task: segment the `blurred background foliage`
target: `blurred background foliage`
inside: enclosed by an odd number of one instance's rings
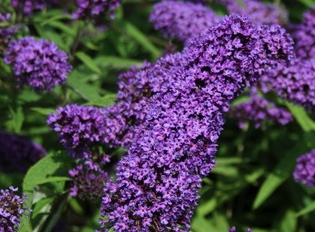
[[[87,202],[69,197],[66,187],[69,183],[67,172],[73,163],[59,143],[55,134],[51,132],[46,123],[47,116],[59,106],[72,103],[100,106],[107,106],[114,102],[117,86],[116,82],[118,74],[133,65],[141,65],[145,60],[154,61],[165,53],[182,49],[176,41],[166,40],[154,29],[147,19],[154,1],[124,0],[117,12],[115,20],[99,28],[87,21],[71,21],[64,9],[51,9],[35,14],[27,20],[21,21],[22,30],[19,36],[30,34],[54,41],[59,47],[69,53],[74,68],[65,85],[57,87],[50,93],[37,93],[28,88],[17,89],[12,79],[9,67],[0,62],[0,129],[6,131],[26,136],[43,145],[48,150],[48,155],[36,164],[25,174],[0,172],[0,187],[19,186],[28,197],[26,205],[32,208],[32,213],[24,216],[20,231],[54,231],[81,232],[94,231],[97,226],[100,203]],[[192,221],[192,232],[226,232],[231,225],[236,225],[241,231],[250,226],[254,232],[309,232],[314,231],[314,191],[294,182],[291,174],[295,164],[296,157],[314,147],[314,116],[302,108],[283,101],[275,96],[269,96],[276,102],[287,107],[293,114],[295,121],[284,127],[267,123],[257,130],[251,125],[242,131],[233,119],[228,118],[220,141],[216,167],[204,181],[201,191],[201,199]],[[315,3],[311,0],[275,0],[276,3],[281,4],[288,10],[291,22],[299,22],[303,12]],[[224,9],[210,1],[209,5],[220,14],[225,14]],[[9,6],[8,0],[2,1],[1,7]],[[244,101],[244,95],[233,103]]]

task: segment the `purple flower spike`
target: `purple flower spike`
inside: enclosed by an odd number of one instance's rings
[[[89,157],[84,160],[74,168],[69,171],[69,175],[72,180],[72,185],[70,188],[70,195],[74,197],[78,197],[82,199],[97,200],[102,197],[104,185],[108,180],[108,174],[103,170],[103,166],[110,162],[109,155],[102,155],[95,159],[93,155],[89,155]]]
[[[32,14],[33,12],[43,10],[46,6],[46,1],[44,0],[11,0],[11,4],[12,6],[16,11],[28,16]]]
[[[297,56],[301,59],[315,59],[315,13],[314,9],[309,11],[305,12],[302,23],[298,25],[293,26],[292,32],[292,36],[295,41],[295,47]]]
[[[8,189],[1,189],[0,192],[0,232],[16,232],[20,222],[20,218],[24,212],[23,205],[23,203],[24,199],[18,195],[17,194],[18,189],[13,187],[9,187]]]
[[[42,91],[49,91],[57,85],[62,84],[66,79],[72,68],[68,61],[68,55],[62,51],[52,42],[42,39],[38,40],[32,37],[24,37],[24,38],[10,42],[7,50],[5,54],[4,61],[8,64],[10,64],[19,85],[27,85],[36,90]]]
[[[261,85],[264,92],[271,90],[275,92],[279,96],[295,103],[303,106],[310,110],[313,110],[315,106],[315,64],[314,60],[305,60],[297,59],[290,65],[278,65],[272,68],[267,74],[262,77]]]
[[[74,104],[59,107],[56,112],[49,116],[47,123],[59,136],[61,143],[72,153],[70,154],[83,157],[86,152],[90,149],[91,145],[98,144],[107,144],[114,145],[118,144],[118,134],[123,126],[124,121],[119,115],[113,111],[115,108],[102,109],[100,108],[89,106],[81,106]]]
[[[0,171],[13,172],[26,172],[29,167],[35,163],[44,156],[46,152],[44,148],[40,145],[33,142],[24,137],[12,134],[5,133],[0,131]]]
[[[197,35],[205,31],[210,27],[216,24],[220,19],[212,10],[207,7],[200,4],[196,4],[188,2],[166,1],[162,1],[162,2],[155,4],[152,11],[150,16],[150,20],[154,26],[156,30],[160,30],[164,35],[166,37],[171,38],[175,38],[181,41],[185,41],[189,38]]]
[[[294,172],[293,174],[295,181],[303,184],[310,187],[314,187],[315,185],[315,150],[311,150],[311,151],[305,154],[298,157]]]
[[[10,37],[14,35],[16,33],[17,29],[15,26],[10,26],[11,14],[9,13],[4,13],[0,12],[0,24],[5,23],[7,23],[10,25],[8,26],[2,26],[0,25],[0,53],[2,50],[1,46],[6,45],[4,46],[5,48],[7,44],[10,39]]]
[[[76,4],[77,10],[73,13],[73,17],[76,19],[88,18],[96,20],[97,19],[101,17],[106,18],[108,17],[112,19],[114,15],[116,8],[118,8],[120,4],[120,0],[76,0]]]
[[[278,26],[259,26],[255,25],[245,18],[237,16],[229,16],[200,36],[194,37],[187,42],[184,50],[180,53],[169,55],[148,66],[146,71],[134,72],[135,78],[139,83],[134,86],[145,86],[137,89],[139,98],[131,98],[142,110],[142,122],[133,128],[133,138],[130,142],[128,152],[121,160],[117,166],[116,181],[106,183],[101,209],[102,218],[101,223],[103,231],[108,231],[111,224],[116,232],[155,231],[189,231],[191,218],[199,197],[198,193],[202,180],[213,168],[217,149],[217,142],[224,124],[224,113],[228,111],[231,101],[243,91],[245,87],[254,83],[267,68],[277,62],[287,63],[292,56],[292,42],[283,29]]]
[[[234,106],[231,110],[230,115],[235,118],[239,120],[241,127],[250,121],[254,124],[255,128],[260,127],[263,122],[268,121],[274,122],[284,126],[293,120],[292,116],[290,112],[281,107],[277,107],[271,102],[262,97],[257,94],[252,94],[251,98],[247,102]]]
[[[256,23],[267,24],[285,24],[288,18],[287,13],[285,9],[275,4],[271,3],[266,3],[262,1],[258,0],[240,0],[242,1],[234,0],[220,0],[226,7],[229,14],[236,14],[245,16],[249,18]]]

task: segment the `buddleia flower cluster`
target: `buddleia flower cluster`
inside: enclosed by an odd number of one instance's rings
[[[271,90],[273,91],[281,97],[300,105],[304,106],[307,110],[313,111],[315,106],[315,32],[315,14],[313,10],[305,13],[302,23],[294,26],[294,29],[292,34],[295,39],[295,49],[297,56],[294,62],[290,66],[280,65],[275,66],[262,78],[261,85],[264,92]]]
[[[114,16],[115,11],[118,7],[120,4],[120,0],[76,0],[75,2],[76,8],[77,8],[73,14],[73,17],[77,19],[81,19],[88,18],[94,20],[95,20],[101,17],[104,18],[113,18]]]
[[[256,93],[253,93],[248,101],[237,105],[232,108],[230,114],[233,118],[239,119],[239,127],[244,128],[247,123],[251,121],[255,128],[259,128],[264,121],[268,121],[276,123],[280,125],[285,125],[291,122],[293,118],[289,111],[281,107],[276,107],[273,103],[262,97]]]
[[[124,128],[124,119],[119,113],[114,111],[115,107],[109,109],[71,104],[58,108],[54,113],[49,116],[47,121],[50,127],[58,134],[60,141],[75,159],[76,166],[68,171],[71,178],[70,195],[85,200],[97,201],[102,196],[103,192],[104,184],[109,181],[109,177],[107,171],[110,160],[110,156],[100,151],[100,145],[106,148],[119,145],[120,138],[117,137],[119,132]]]
[[[278,26],[256,26],[244,17],[232,16],[226,18],[205,33],[188,41],[185,48],[182,52],[164,57],[151,66],[148,73],[139,71],[136,75],[145,75],[151,78],[152,86],[146,85],[143,89],[143,98],[137,98],[135,102],[142,102],[144,115],[144,120],[135,129],[134,136],[127,153],[117,165],[116,182],[107,182],[101,208],[102,219],[101,223],[104,230],[108,231],[110,223],[117,232],[127,231],[189,231],[191,217],[198,200],[198,191],[201,186],[202,178],[210,172],[214,165],[214,157],[217,150],[217,142],[224,123],[224,113],[229,110],[230,102],[242,92],[244,88],[256,81],[260,73],[266,72],[267,67],[277,62],[288,62],[292,56],[292,43],[290,38],[283,29]],[[154,84],[159,84],[157,89]]]
[[[307,153],[302,155],[297,159],[295,169],[293,173],[293,178],[294,176],[295,181],[303,184],[309,187],[314,187],[315,185],[315,150],[312,150]]]
[[[16,33],[17,29],[18,28],[12,25],[11,24],[11,19],[12,17],[10,13],[2,12],[0,12],[0,54],[2,54],[4,49],[6,48],[8,43],[12,36]]]
[[[17,231],[20,220],[21,217],[24,212],[23,205],[24,200],[22,197],[17,194],[18,190],[19,189],[12,187],[7,188],[9,189],[0,189],[0,232],[13,232]]]
[[[257,23],[266,24],[286,24],[287,20],[287,14],[286,10],[277,4],[271,3],[266,3],[262,1],[256,0],[220,0],[220,2],[224,4],[229,14],[235,14],[242,15],[247,17],[251,20]]]
[[[46,150],[42,146],[38,144],[33,142],[27,138],[22,136],[11,134],[1,131],[0,132],[0,171],[11,172],[26,172],[29,167],[35,163],[40,159],[46,154]]]
[[[90,155],[77,164],[78,165],[69,171],[69,176],[71,177],[72,183],[70,189],[70,196],[79,198],[83,199],[87,199],[95,201],[101,198],[103,193],[104,184],[109,181],[108,174],[104,169],[104,166],[110,162],[110,157],[105,154],[101,155],[96,157],[96,158],[92,155]]]
[[[292,31],[292,36],[295,42],[295,48],[297,56],[301,59],[314,59],[315,57],[315,11],[316,10],[312,9],[310,10],[305,12],[303,16],[303,19],[301,23],[296,25],[293,25],[291,29]]]
[[[209,8],[200,4],[196,3],[167,0],[159,3],[155,4],[151,13],[150,18],[151,23],[153,24],[155,29],[161,31],[165,37],[169,38],[173,38],[177,39],[181,41],[185,41],[191,37],[198,35],[217,23],[220,19],[220,17],[215,15],[215,13]]]
[[[315,106],[315,60],[303,60],[297,59],[289,66],[279,65],[272,69],[263,77],[262,84],[262,88],[264,92],[268,92],[270,90],[274,90],[277,95],[281,97],[303,106],[308,109],[313,110]]]
[[[74,7],[75,9],[72,15],[72,18],[77,19],[88,19],[96,21],[101,18],[113,19],[115,14],[115,10],[120,6],[120,0],[69,0],[65,1],[57,0],[11,0],[11,4],[15,11],[25,16],[30,16],[35,12],[43,10],[52,6],[60,6],[64,4],[74,3]]]
[[[17,82],[20,86],[27,85],[36,90],[41,91],[49,91],[56,86],[65,82],[72,68],[68,61],[68,55],[62,51],[52,42],[42,39],[36,39],[32,37],[25,37],[20,39],[11,41],[5,53],[4,60],[7,64],[11,65],[12,70]]]
[[[162,31],[162,33],[168,37],[174,38],[185,41],[191,37],[196,36],[200,33],[207,30],[211,26],[216,24],[222,17],[217,16],[206,6],[186,2],[164,1],[154,5],[152,12],[150,16],[151,21],[156,29]],[[279,121],[280,124],[286,124],[291,121],[291,117],[285,109],[277,107],[272,103],[270,104],[265,103],[266,99],[260,101],[260,97],[256,97],[255,99],[251,99],[251,103],[248,108],[242,109],[242,107],[239,111],[246,111],[239,113],[236,109],[236,113],[232,113],[231,116],[241,121],[240,125],[244,127],[243,121],[249,120],[254,120],[256,127],[259,127],[262,122],[270,119],[270,121]],[[235,1],[222,1],[227,6],[230,13],[235,13],[245,15],[256,23],[276,24],[282,19],[284,11],[276,5],[255,1],[245,1],[246,6],[242,6]],[[204,17],[201,16],[198,9],[208,12],[203,13]],[[253,118],[254,112],[258,112],[258,114]],[[271,106],[272,110],[268,111],[266,110]],[[265,82],[265,78],[263,78],[261,83]],[[249,108],[252,112],[246,112]],[[261,85],[266,87],[266,84]],[[263,75],[267,77],[270,75]],[[267,104],[269,107],[265,107]]]
[[[14,9],[18,12],[24,15],[28,16],[32,14],[33,12],[43,10],[46,6],[46,1],[44,0],[11,0],[11,4]]]
[[[117,136],[123,126],[124,120],[119,114],[113,111],[114,108],[108,109],[101,108],[90,106],[83,106],[74,104],[70,104],[63,107],[59,107],[56,111],[48,117],[47,123],[59,136],[60,142],[70,151],[71,155],[82,159],[91,149],[92,145],[97,144],[119,144]]]

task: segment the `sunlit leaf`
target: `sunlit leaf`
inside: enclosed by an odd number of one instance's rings
[[[284,215],[281,220],[279,225],[278,232],[285,232],[292,231],[296,231],[297,223],[296,217],[294,212],[290,210],[288,210]]]
[[[315,210],[315,202],[313,202],[308,204],[303,208],[303,209],[296,213],[296,217],[299,217],[312,212]]]
[[[300,106],[287,102],[286,103],[286,104],[292,114],[304,131],[311,131],[315,129],[315,125],[314,121],[310,118],[304,108]]]

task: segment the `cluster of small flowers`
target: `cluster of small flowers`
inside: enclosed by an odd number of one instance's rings
[[[239,120],[239,124],[240,128],[244,128],[248,122],[253,122],[254,126],[257,128],[261,126],[262,122],[269,121],[277,123],[281,125],[285,125],[292,121],[292,117],[291,113],[284,109],[280,107],[276,107],[273,103],[262,97],[256,93],[254,93],[247,102],[242,103],[232,107],[230,114],[233,117]]]
[[[103,228],[107,230],[107,224],[112,223],[116,231],[188,231],[190,227],[190,220],[198,199],[198,191],[201,185],[202,178],[208,174],[214,165],[214,158],[217,148],[216,144],[224,123],[224,114],[229,108],[230,102],[248,86],[257,80],[259,74],[265,72],[266,68],[276,62],[286,62],[292,58],[292,41],[282,28],[278,26],[258,26],[253,24],[245,18],[237,16],[226,17],[203,35],[192,38],[188,41],[183,52],[161,58],[156,64],[149,65],[143,70],[136,71],[132,70],[138,83],[142,86],[142,93],[136,93],[134,97],[130,97],[137,107],[141,107],[142,121],[133,131],[134,134],[127,153],[117,165],[117,174],[115,182],[106,184],[101,210],[103,218],[101,222]],[[141,82],[143,76],[148,76]]]
[[[105,18],[108,16],[111,20],[114,16],[115,10],[117,9],[120,4],[120,0],[76,0],[75,3],[77,8],[75,12],[73,14],[73,18],[77,19],[88,18],[95,20],[98,18]]]
[[[40,145],[35,143],[24,137],[16,135],[10,134],[0,131],[0,171],[13,172],[25,172],[32,165],[44,156],[46,152],[44,148]]]
[[[287,13],[285,9],[276,4],[270,3],[266,3],[262,1],[256,0],[239,0],[241,1],[233,0],[220,0],[226,7],[229,14],[235,14],[242,15],[248,17],[253,21],[257,23],[266,24],[285,24],[287,21]]]
[[[303,20],[300,24],[294,25],[292,27],[292,36],[295,42],[295,48],[297,56],[301,59],[314,59],[315,57],[315,11],[313,8],[312,10],[306,11],[304,14]]]
[[[59,135],[60,141],[71,153],[74,157],[83,158],[85,153],[89,152],[92,145],[97,144],[115,145],[118,144],[118,134],[123,126],[124,121],[121,115],[112,111],[116,108],[110,108],[106,109],[90,106],[82,106],[73,104],[62,107],[59,107],[56,112],[50,115],[47,122],[50,127]]]
[[[11,4],[12,6],[16,11],[28,16],[32,14],[33,12],[43,10],[46,6],[46,1],[44,0],[11,0]]]
[[[310,187],[314,187],[315,185],[315,150],[312,150],[307,153],[300,156],[297,160],[295,169],[293,174],[295,181],[303,184]]]
[[[1,53],[2,47],[5,48],[9,40],[12,36],[16,33],[17,29],[15,26],[12,26],[10,25],[11,15],[10,13],[1,13],[0,11],[0,55]]]
[[[78,197],[82,199],[97,200],[102,197],[104,185],[109,180],[107,172],[102,168],[110,162],[110,157],[107,155],[101,155],[95,158],[93,155],[89,155],[88,157],[84,159],[74,168],[69,171],[69,175],[72,180],[72,184],[70,188],[70,196],[74,197]]]
[[[68,62],[68,55],[62,51],[53,43],[42,39],[40,40],[30,37],[26,37],[19,40],[13,41],[9,44],[5,56],[5,62],[11,65],[15,76],[19,85],[28,85],[36,90],[43,90],[48,91],[57,85],[63,84],[71,70],[71,66]],[[116,9],[120,4],[120,0],[98,0],[94,1],[90,0],[78,0],[75,2],[76,6],[76,10],[73,15],[73,18],[89,18],[95,20],[99,18],[103,18],[106,15],[112,18]],[[19,13],[26,16],[31,16],[34,12],[42,10],[46,7],[59,2],[56,0],[47,1],[43,0],[11,0],[12,7]],[[0,52],[3,47],[7,47],[8,40],[16,31],[16,26],[9,26],[4,28],[0,27]],[[10,14],[6,13],[0,13],[0,22],[8,21],[10,18]]]
[[[105,18],[108,16],[111,20],[114,16],[115,11],[120,4],[120,0],[77,0],[73,1],[69,0],[64,3],[74,2],[76,9],[72,15],[74,19],[82,19],[87,18],[95,20],[101,17]],[[60,5],[58,0],[11,0],[11,4],[14,9],[18,12],[26,16],[30,16],[34,12],[42,10],[53,5]]]
[[[17,228],[20,222],[20,218],[24,212],[23,205],[24,200],[21,196],[17,195],[18,188],[10,187],[7,189],[1,189],[0,192],[0,232],[13,232],[17,231]]]
[[[68,62],[68,55],[62,51],[52,42],[42,39],[38,40],[32,37],[24,37],[24,38],[10,42],[5,54],[4,59],[5,63],[10,64],[19,85],[28,85],[37,90],[43,90],[48,91],[57,85],[62,84],[66,79],[71,70],[71,66]]]
[[[220,19],[220,17],[216,16],[214,12],[209,8],[200,4],[173,1],[171,0],[163,1],[154,5],[153,9],[150,16],[150,20],[154,26],[155,29],[161,31],[165,37],[170,38],[175,38],[181,41],[185,41],[193,36],[198,35],[217,23]]]
[[[104,167],[110,162],[110,158],[107,154],[102,154],[96,149],[97,145],[110,146],[116,146],[120,145],[120,140],[119,135],[125,126],[123,116],[120,114],[118,105],[106,109],[96,107],[71,104],[57,109],[55,113],[51,114],[48,119],[48,125],[59,135],[60,141],[76,160],[77,166],[70,170],[69,174],[72,180],[72,185],[70,189],[70,196],[77,197],[83,199],[98,200],[102,195],[104,184],[110,179]]]
[[[308,109],[313,110],[315,106],[315,64],[314,60],[304,60],[296,59],[292,65],[286,66],[282,65],[278,65],[274,68],[270,70],[267,74],[262,77],[261,86],[263,92],[267,92],[270,90],[274,90],[278,96],[282,97],[295,103],[302,105]]]
[[[184,58],[179,54],[173,54],[175,55],[162,57],[155,64],[146,63],[140,68],[132,68],[119,76],[117,100],[116,109],[119,109],[118,113],[124,118],[124,125],[121,139],[121,143],[124,147],[128,148],[134,139],[136,130],[143,122],[149,109],[147,109],[148,103],[153,96],[160,91],[161,86],[167,81],[171,81],[175,74],[171,76],[168,70],[174,66],[181,66]]]
[[[151,21],[156,29],[162,31],[162,33],[168,37],[173,37],[185,41],[192,37],[197,35],[202,32],[207,30],[211,26],[216,24],[221,18],[215,15],[213,11],[209,8],[200,4],[196,4],[184,2],[162,1],[161,3],[157,3],[153,8],[153,10],[150,16]],[[244,1],[244,8],[235,0],[227,0],[221,1],[227,8],[230,13],[244,15],[248,17],[256,23],[276,24],[283,21],[285,17],[285,11],[273,4],[265,4],[261,2],[253,0],[248,0]],[[262,112],[261,110],[266,108],[261,108],[254,104],[250,104],[250,107],[258,107],[255,109],[250,108],[254,112],[259,111],[259,116],[262,114],[270,116],[268,112]],[[258,122],[257,128],[262,120],[256,117],[253,121]],[[284,113],[283,117],[289,117],[288,113]],[[250,114],[250,119],[253,119],[253,113]],[[275,106],[270,112],[274,113]],[[261,83],[265,82],[265,78],[263,78]],[[283,109],[279,112],[279,114],[285,110]],[[269,118],[264,117],[264,121]],[[265,75],[263,76],[267,77],[270,75]],[[274,115],[270,117],[274,119]],[[202,17],[200,13],[204,15]],[[252,99],[251,102],[255,102]]]
[[[278,65],[271,69],[262,79],[261,84],[263,91],[274,90],[278,95],[291,101],[301,105],[310,110],[314,110],[315,104],[315,31],[315,14],[313,10],[305,13],[303,21],[300,25],[295,26],[292,34],[295,39],[295,49],[297,56],[295,61],[289,66]]]

